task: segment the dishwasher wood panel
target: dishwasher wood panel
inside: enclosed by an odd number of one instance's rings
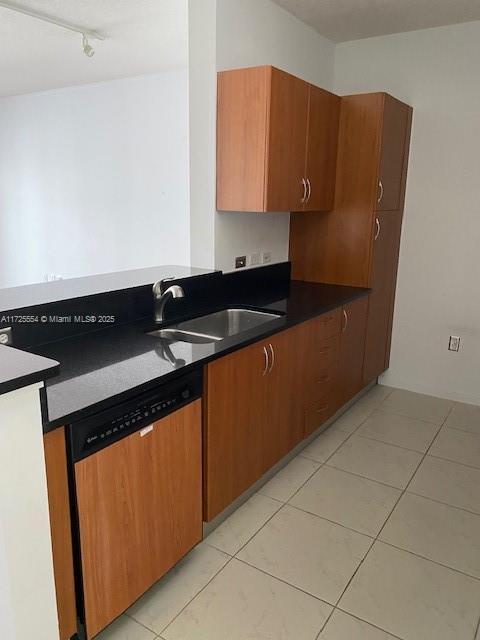
[[[137,432],[75,464],[75,474],[78,506],[87,638],[92,638],[124,611],[202,539],[201,400],[197,400],[154,424],[152,430]]]

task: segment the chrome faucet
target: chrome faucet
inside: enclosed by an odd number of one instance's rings
[[[163,323],[165,319],[164,316],[164,311],[166,304],[170,299],[177,298],[182,298],[185,296],[184,291],[180,285],[173,285],[169,287],[162,293],[163,286],[167,280],[171,280],[174,278],[168,278],[156,282],[153,286],[154,307],[155,323]]]

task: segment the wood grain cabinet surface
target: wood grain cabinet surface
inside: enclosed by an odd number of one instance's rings
[[[398,260],[408,161],[412,112],[411,107],[384,93],[375,93],[341,97],[336,177],[335,205],[331,212],[292,216],[290,230],[290,258],[292,262],[292,278],[300,280],[373,288],[368,306],[363,383],[368,384],[389,367],[389,362]]]
[[[201,401],[198,400],[155,423],[151,432],[138,431],[75,464],[75,476],[78,508],[87,637],[91,638],[125,610],[202,539],[202,510]]]
[[[220,72],[218,77],[217,120],[217,209],[228,211],[278,212],[326,210],[332,208],[335,182],[337,139],[340,100],[337,96],[271,66],[263,66]]]
[[[71,524],[66,452],[65,431],[63,427],[45,434],[44,439],[45,460],[47,481],[52,547],[57,607],[59,626],[59,640],[69,640],[77,631],[77,620]]]
[[[340,347],[338,380],[339,406],[343,405],[350,401],[365,386],[363,372],[365,352],[366,334],[369,306],[369,297],[363,297],[344,306],[342,313],[342,330],[340,338]]]
[[[341,310],[337,309],[316,319],[303,323],[208,364],[206,370],[204,445],[204,520],[211,521],[289,452],[311,432],[315,422],[317,428],[337,410],[337,371]],[[316,410],[313,417],[311,407],[321,408],[326,402],[329,407],[322,412]]]

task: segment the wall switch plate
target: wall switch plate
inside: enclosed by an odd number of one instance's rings
[[[4,328],[0,329],[0,345],[10,345],[13,343],[12,330],[10,327],[6,327],[8,328]]]
[[[460,346],[461,338],[457,336],[450,336],[448,349],[450,350],[448,351],[458,352],[460,348]]]
[[[250,265],[254,266],[255,265],[259,265],[260,263],[260,253],[255,253],[250,255]]]
[[[240,256],[235,258],[235,268],[237,269],[246,267],[246,256]]]
[[[262,256],[262,260],[263,264],[271,263],[272,259],[272,255],[270,251],[266,251],[268,252],[263,252]]]

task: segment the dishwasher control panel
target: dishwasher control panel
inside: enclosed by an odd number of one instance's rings
[[[80,460],[164,417],[201,396],[203,383],[201,371],[195,371],[175,380],[164,384],[156,389],[114,407],[71,425],[69,429],[71,453],[74,463]]]

